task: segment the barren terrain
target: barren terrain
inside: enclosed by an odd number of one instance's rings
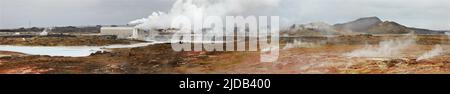
[[[447,73],[450,73],[450,51],[449,46],[450,41],[447,36],[441,35],[348,35],[346,36],[324,36],[285,38],[281,40],[279,61],[271,63],[264,63],[258,62],[260,58],[259,52],[176,52],[172,50],[170,44],[161,44],[151,45],[144,47],[114,49],[110,52],[99,52],[87,57],[61,57],[39,56],[17,55],[8,56],[0,58],[0,73],[23,74],[59,74],[63,73],[76,74],[95,73],[120,74],[124,73],[139,74],[154,74],[165,73],[176,74],[180,73],[195,74],[201,74],[220,73],[233,74],[237,73],[244,74],[315,74],[319,73],[332,74],[378,74],[382,73],[395,74]],[[434,54],[439,51],[436,55],[425,55],[426,58],[418,60],[419,57],[424,57],[424,54]],[[436,50],[437,47],[441,48]]]

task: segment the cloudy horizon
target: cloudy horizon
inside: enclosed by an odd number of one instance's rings
[[[331,24],[347,22],[358,18],[376,16],[384,20],[394,21],[407,26],[412,27],[440,30],[450,30],[450,13],[446,11],[450,9],[450,0],[282,0],[276,8],[269,12],[261,9],[261,15],[268,15],[281,16],[281,25],[300,24],[322,21]],[[169,11],[176,0],[0,0],[0,28],[13,28],[33,26],[43,27],[50,26],[61,26],[100,25],[126,24],[130,21],[137,19],[146,17],[156,11],[161,11],[165,12]]]

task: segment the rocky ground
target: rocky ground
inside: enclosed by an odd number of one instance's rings
[[[155,74],[167,73],[174,74],[182,73],[184,74],[213,73],[222,73],[233,74],[237,73],[244,74],[252,74],[256,73],[261,74],[309,74],[313,73],[336,74],[377,74],[382,73],[395,74],[414,73],[412,74],[429,73],[450,73],[450,48],[450,42],[447,36],[438,36],[424,35],[420,36],[400,35],[384,35],[380,36],[366,35],[359,35],[355,36],[319,37],[288,38],[282,39],[279,60],[273,63],[264,63],[258,62],[260,59],[260,52],[176,52],[172,50],[170,44],[160,44],[143,47],[131,48],[114,49],[110,52],[99,52],[87,57],[61,57],[39,56],[25,56],[19,55],[0,57],[0,73],[23,74],[60,74],[64,73],[75,74]],[[414,37],[415,42],[400,49],[398,56],[388,57],[350,57],[345,55],[356,50],[366,48],[368,44],[377,47],[380,42],[388,40],[403,40],[410,37]],[[436,44],[440,44],[443,48],[443,52],[437,56],[417,61],[417,57],[433,49]],[[296,40],[302,41],[294,44],[289,44]]]
[[[343,36],[332,38],[303,38],[305,43],[289,48],[282,47],[278,61],[273,63],[268,63],[254,62],[259,60],[259,53],[246,53],[242,52],[226,53],[189,63],[188,66],[183,66],[176,68],[188,73],[209,73],[252,74],[256,73],[269,74],[349,74],[411,74],[434,73],[450,73],[450,52],[447,36],[415,36],[415,43],[400,49],[399,54],[394,56],[386,57],[350,57],[345,55],[358,49],[366,48],[367,45],[371,45],[378,46],[378,43],[387,40],[396,39],[403,40],[404,34],[403,36],[397,35],[393,36],[389,35],[381,36],[373,36],[361,35],[359,36]],[[417,60],[418,56],[430,51],[436,44],[440,44],[444,50],[439,55],[422,60]],[[190,65],[201,65],[196,67]],[[313,42],[314,45],[306,42]],[[389,52],[380,52],[383,53],[391,53]],[[322,42],[317,40],[325,40]],[[371,53],[363,53],[367,55]]]
[[[153,46],[145,47],[126,49],[117,49],[113,52],[95,53],[88,57],[61,57],[39,56],[18,56],[4,57],[0,58],[0,60],[4,62],[0,67],[0,73],[51,73],[49,74],[56,73],[58,74],[63,73],[77,74],[98,73],[157,73],[162,71],[158,69],[165,69],[162,67],[176,65],[179,61],[175,58],[180,58],[177,53],[169,52],[170,46],[164,45],[157,45]],[[147,66],[145,67],[138,67],[140,66]]]

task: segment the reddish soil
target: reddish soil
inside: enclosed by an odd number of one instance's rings
[[[274,74],[385,74],[402,74],[406,73],[410,74],[433,73],[450,73],[450,53],[450,42],[446,36],[418,36],[416,39],[417,43],[411,47],[407,47],[400,57],[392,58],[376,58],[348,57],[343,55],[358,49],[364,48],[366,44],[375,45],[381,41],[397,38],[399,36],[341,36],[343,37],[329,38],[318,37],[304,38],[306,42],[311,42],[316,43],[321,46],[315,47],[297,47],[281,50],[279,58],[277,62],[269,63],[264,63],[260,62],[260,52],[254,52],[176,52],[172,50],[170,44],[161,44],[135,48],[121,49],[115,49],[111,52],[99,53],[93,54],[88,57],[61,57],[39,56],[9,56],[0,58],[0,73],[17,74],[167,74],[177,74],[181,73],[186,74]],[[424,60],[416,61],[417,56],[431,50],[435,44],[441,44],[445,52],[441,55]],[[290,40],[283,39],[282,42],[282,47]]]

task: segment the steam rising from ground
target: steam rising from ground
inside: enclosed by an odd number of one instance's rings
[[[235,15],[239,16],[250,15],[256,15],[255,13],[267,11],[268,8],[274,8],[278,5],[281,0],[177,0],[171,9],[168,13],[162,12],[155,12],[147,18],[138,19],[130,22],[130,24],[137,25],[136,27],[140,29],[164,29],[169,28],[170,24],[171,24],[172,20],[179,16],[185,16],[195,21],[202,21],[197,19],[203,18],[207,16],[222,16]]]
[[[302,40],[294,40],[294,42],[292,43],[287,43],[283,49],[299,48],[311,48],[320,47],[320,45],[315,43],[305,42],[300,41]]]
[[[417,60],[422,60],[432,58],[436,56],[442,55],[444,51],[442,47],[439,45],[435,45],[435,46],[432,51],[427,52],[424,54],[418,57]]]
[[[366,47],[362,49],[355,50],[349,53],[344,54],[345,56],[352,57],[362,57],[381,58],[397,58],[402,56],[403,54],[401,53],[407,53],[409,52],[405,52],[404,49],[416,45],[415,37],[411,37],[413,38],[401,39],[384,41],[380,42],[378,46],[365,45],[367,46]],[[421,60],[428,59],[441,55],[445,52],[441,46],[442,45],[435,45],[433,49],[430,51],[418,56],[417,59],[417,61]]]
[[[409,38],[405,40],[392,40],[384,41],[380,42],[378,46],[366,46],[365,48],[356,50],[349,53],[345,54],[345,56],[352,57],[397,57],[402,55],[402,50],[408,47],[415,45],[415,39],[411,38]]]

